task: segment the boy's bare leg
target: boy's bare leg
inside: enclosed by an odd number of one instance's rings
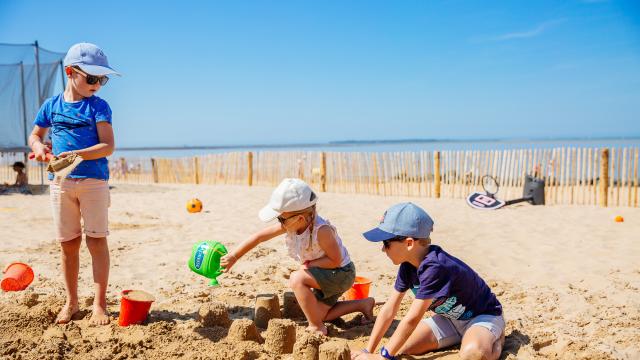
[[[86,239],[87,246],[92,258],[92,265],[95,293],[91,320],[92,324],[103,325],[109,324],[109,315],[107,311],[106,294],[108,283],[110,261],[108,245],[106,237],[96,238],[87,236]]]
[[[324,319],[326,321],[330,321],[335,319],[346,314],[354,313],[355,312],[359,312],[363,314],[366,320],[365,324],[370,323],[373,319],[373,309],[375,305],[375,298],[369,297],[365,299],[345,301],[341,301],[337,302],[334,306],[330,308]]]
[[[56,324],[61,324],[68,323],[71,319],[73,315],[79,311],[77,288],[78,286],[79,262],[79,251],[81,243],[81,236],[74,239],[60,243],[61,247],[62,273],[64,277],[66,293],[66,300],[65,304],[59,313],[56,319]]]
[[[327,335],[327,329],[323,322],[323,320],[330,308],[329,306],[317,300],[311,289],[312,288],[319,288],[319,285],[310,273],[303,270],[299,270],[292,273],[290,279],[290,285],[302,310],[307,318],[309,325],[306,330],[313,332],[318,332]]]
[[[399,353],[409,355],[421,355],[427,352],[438,349],[438,341],[430,326],[423,321],[421,321],[402,347]]]
[[[503,345],[505,340],[504,335],[504,331],[499,339],[496,339],[492,332],[481,326],[471,326],[465,333],[462,339],[459,356],[462,360],[493,360],[498,359],[501,354]]]

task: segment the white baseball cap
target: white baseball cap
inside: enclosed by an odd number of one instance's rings
[[[301,179],[293,178],[285,178],[272,193],[269,203],[263,208],[259,212],[258,216],[262,221],[267,222],[272,220],[279,216],[284,212],[290,212],[299,211],[311,207],[316,203],[318,198],[309,185]]]

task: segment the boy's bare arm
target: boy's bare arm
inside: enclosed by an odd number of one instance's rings
[[[325,256],[319,258],[311,261],[307,265],[307,267],[314,267],[330,269],[339,267],[342,261],[342,257],[341,250],[334,235],[333,229],[328,226],[323,226],[317,230],[317,238],[320,248],[325,252]]]
[[[107,122],[97,122],[97,128],[99,143],[90,147],[73,151],[60,153],[58,156],[63,157],[73,152],[77,154],[85,160],[93,160],[103,158],[109,156],[113,153],[115,146],[114,135],[112,126]]]
[[[386,347],[390,354],[395,355],[398,353],[406,341],[422,319],[425,313],[431,304],[433,299],[415,299],[412,304],[408,312],[401,321]]]
[[[234,265],[236,261],[260,243],[271,239],[277,236],[284,234],[285,230],[281,224],[277,223],[261,230],[255,233],[245,240],[235,249],[228,254],[221,258],[221,266],[224,267],[224,271],[227,272]]]
[[[393,321],[398,311],[403,298],[405,294],[394,289],[390,297],[381,309],[381,310],[377,317],[368,342],[366,349],[368,352],[373,353],[384,335]]]

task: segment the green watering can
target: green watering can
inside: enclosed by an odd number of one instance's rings
[[[220,266],[220,258],[228,253],[227,249],[220,243],[216,241],[204,241],[194,245],[193,247],[191,256],[188,262],[188,266],[193,272],[211,279],[210,285],[214,286],[218,286],[219,284],[216,278],[222,274],[222,269]]]

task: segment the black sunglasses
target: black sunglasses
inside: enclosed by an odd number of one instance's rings
[[[280,224],[284,225],[286,221],[299,215],[302,215],[300,214],[296,214],[289,217],[285,218],[281,216],[278,216],[277,219],[280,223]]]
[[[85,76],[87,84],[92,85],[93,85],[99,82],[101,86],[102,86],[106,85],[109,79],[107,76],[97,76],[88,74],[76,68],[73,68],[75,71]]]
[[[389,248],[391,242],[396,242],[403,241],[407,239],[407,237],[403,236],[397,236],[390,239],[384,240],[383,239],[383,244],[385,248]]]

